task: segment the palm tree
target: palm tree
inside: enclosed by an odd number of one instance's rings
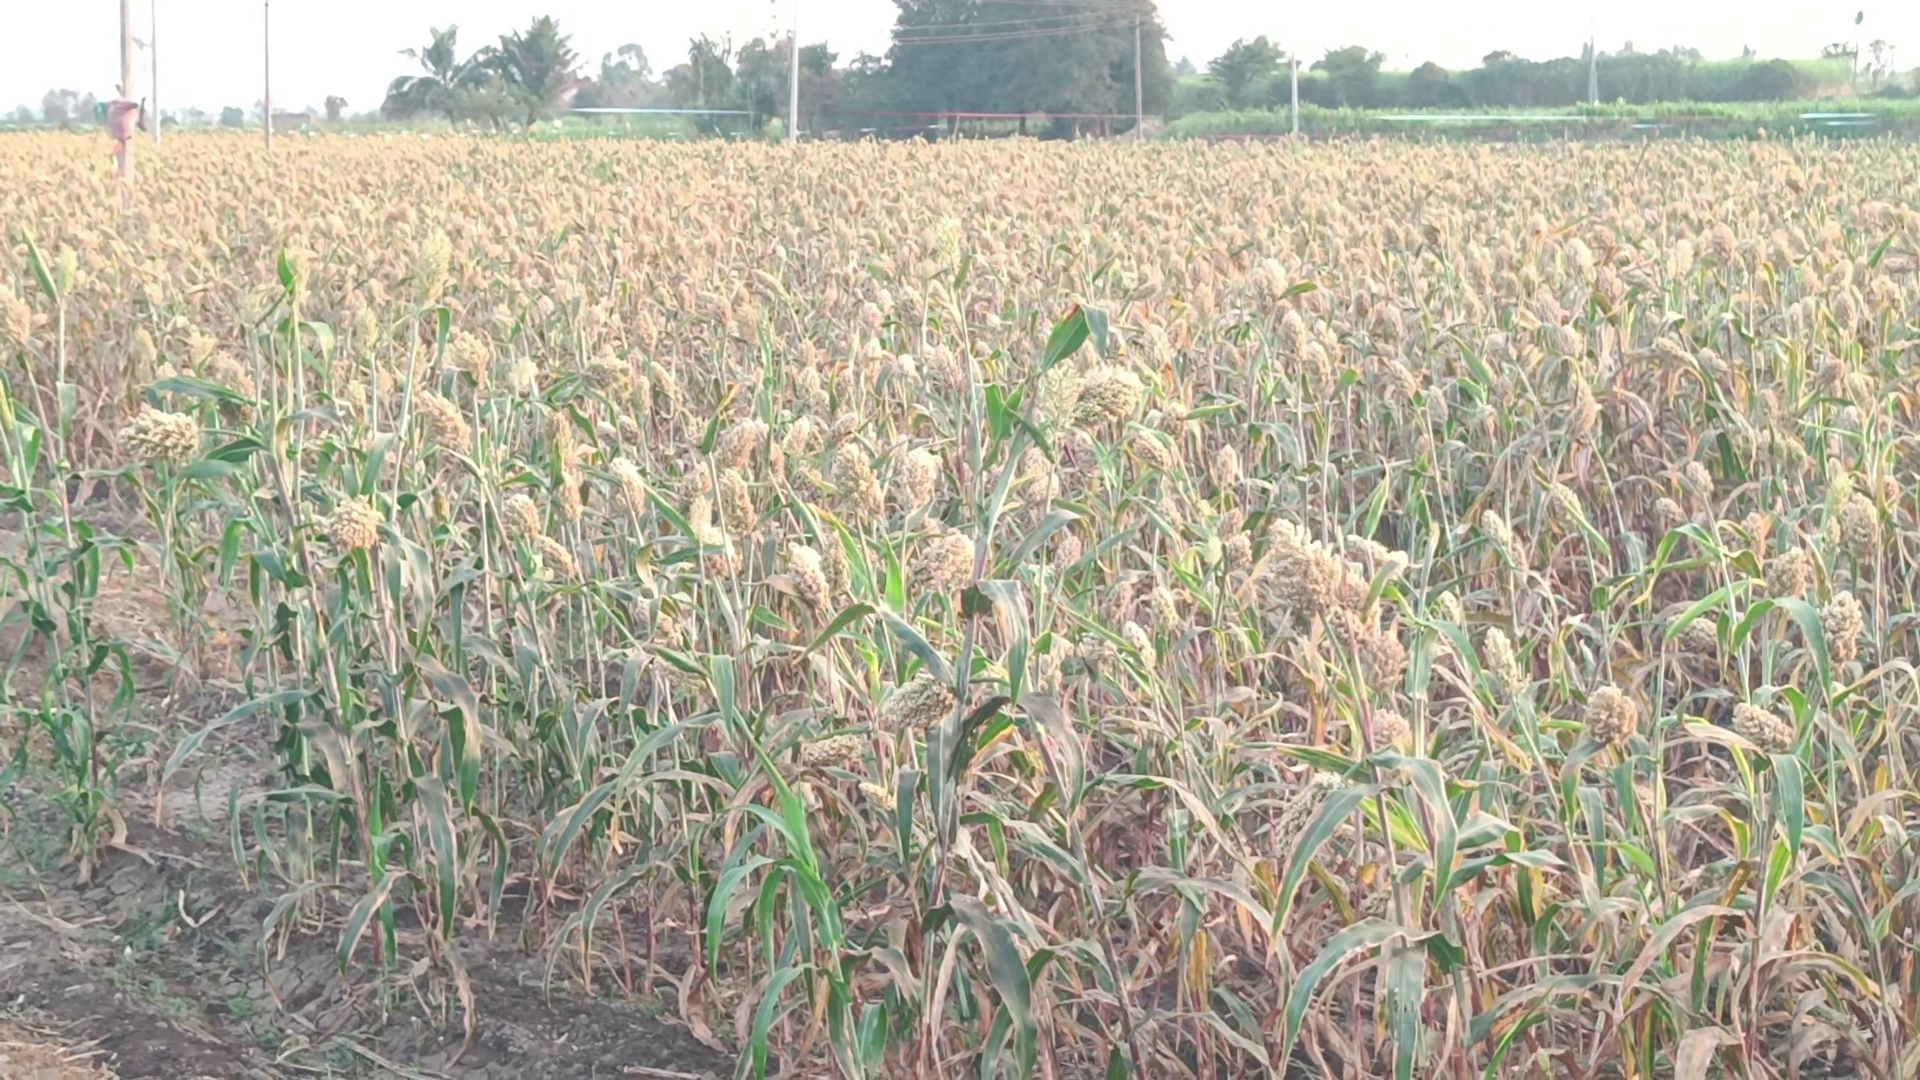
[[[462,63],[457,58],[456,47],[458,26],[451,25],[444,30],[431,28],[431,44],[422,50],[406,49],[400,53],[419,62],[427,74],[397,77],[391,84],[382,107],[382,115],[398,119],[429,111],[445,112],[451,120],[453,115],[455,91],[470,79],[475,66],[472,60]]]

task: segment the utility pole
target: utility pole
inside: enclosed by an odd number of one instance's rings
[[[1137,15],[1134,30],[1134,77],[1136,125],[1134,131],[1135,139],[1144,139],[1143,55],[1142,46],[1142,15]]]
[[[1597,39],[1590,30],[1589,55],[1590,64],[1589,73],[1589,104],[1598,105],[1597,54]]]
[[[1298,76],[1299,72],[1299,62],[1296,49],[1290,57],[1291,107],[1292,133],[1295,137],[1300,134],[1300,116]]]
[[[157,88],[157,5],[160,0],[150,0],[150,31],[149,42],[151,114],[149,120],[152,139],[156,146],[160,144],[162,135],[160,106]]]
[[[273,133],[273,111],[271,93],[270,60],[271,43],[270,30],[270,0],[263,0],[263,87],[264,91],[263,110],[265,148],[270,151],[272,147]]]
[[[800,133],[799,124],[799,85],[800,65],[799,12],[799,0],[794,0],[794,11],[792,28],[790,66],[790,91],[788,133],[790,141],[798,139]]]
[[[120,0],[120,102],[129,103],[122,108],[130,108],[134,98],[134,47],[131,22],[131,0]],[[126,131],[127,138],[119,140],[118,171],[121,177],[131,181],[134,169],[131,123]]]

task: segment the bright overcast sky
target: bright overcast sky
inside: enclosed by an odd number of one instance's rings
[[[1920,1],[1867,0],[1865,24],[1856,32],[1852,20],[1861,0],[1631,0],[1575,5],[1522,0],[1390,0],[1296,6],[1261,0],[1159,0],[1159,12],[1172,38],[1168,54],[1203,64],[1237,37],[1263,34],[1310,57],[1329,47],[1360,43],[1386,53],[1391,68],[1407,68],[1430,59],[1450,67],[1476,66],[1484,53],[1504,48],[1532,58],[1577,54],[1591,27],[1605,51],[1631,40],[1642,52],[1680,43],[1698,48],[1710,58],[1736,56],[1748,45],[1763,56],[1810,57],[1832,41],[1884,39],[1894,45],[1899,68],[1920,64]],[[273,0],[274,98],[282,108],[318,106],[328,94],[343,94],[354,112],[377,107],[388,81],[411,66],[397,51],[426,43],[428,26],[460,25],[463,53],[541,13],[554,15],[590,64],[622,43],[639,43],[658,72],[684,58],[688,39],[703,32],[741,42],[787,24],[793,0]],[[261,97],[261,4],[255,0],[132,0],[138,37],[147,37],[150,5],[159,4],[160,96],[164,107],[250,105]],[[7,0],[0,51],[0,110],[38,102],[49,87],[70,88],[108,98],[118,77],[117,5],[110,0],[70,0],[54,3]],[[846,58],[861,50],[884,53],[895,8],[891,0],[800,0],[803,41],[826,40]],[[137,80],[142,97],[149,93],[144,62]]]

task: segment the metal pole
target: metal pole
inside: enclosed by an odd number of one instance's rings
[[[794,12],[792,29],[790,65],[790,92],[788,134],[790,140],[797,140],[799,136],[799,77],[800,71],[799,0],[794,0]]]
[[[1142,40],[1142,17],[1137,15],[1134,29],[1135,63],[1134,82],[1136,123],[1134,134],[1136,138],[1144,138],[1144,126]]]
[[[1597,54],[1597,37],[1590,31],[1589,54],[1590,59],[1589,80],[1589,101],[1591,105],[1598,105]]]
[[[133,102],[134,50],[131,26],[131,0],[120,0],[120,100]],[[133,140],[130,136],[119,148],[118,174],[123,178],[131,180],[133,176]]]
[[[150,36],[149,40],[150,58],[150,100],[153,109],[149,119],[153,141],[156,146],[160,144],[162,136],[160,106],[157,87],[157,8],[158,0],[150,0]]]
[[[263,0],[263,86],[264,92],[263,109],[265,148],[271,151],[273,135],[273,114],[271,93],[270,42],[270,0]]]
[[[1298,136],[1300,132],[1300,115],[1298,79],[1299,63],[1297,53],[1290,57],[1292,134]]]

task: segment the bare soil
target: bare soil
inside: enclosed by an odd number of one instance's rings
[[[60,865],[56,816],[35,810],[33,794],[16,789],[8,800],[15,812],[0,862],[0,1059],[0,1077],[247,1078],[315,1075],[556,1078],[638,1076],[692,1078],[732,1074],[732,1056],[695,1038],[685,1026],[657,1017],[659,1003],[583,996],[556,978],[550,997],[542,985],[546,957],[518,950],[509,932],[459,942],[472,982],[476,1020],[473,1040],[467,1042],[457,1009],[428,1011],[384,983],[385,993],[342,983],[335,959],[336,937],[324,932],[294,938],[283,952],[262,960],[261,929],[275,897],[236,875],[224,838],[177,829],[132,825],[125,847],[109,850],[86,887],[78,884],[75,864]]]
[[[0,1079],[349,1077],[572,1078],[639,1076],[675,1080],[732,1076],[735,1059],[722,1045],[662,1016],[676,962],[669,950],[652,957],[667,973],[628,997],[604,978],[591,996],[563,971],[549,983],[539,929],[507,924],[454,942],[470,976],[474,1019],[471,1039],[443,972],[411,969],[342,982],[336,959],[337,923],[323,920],[263,949],[263,926],[286,886],[236,866],[228,807],[236,806],[242,818],[275,784],[264,722],[244,722],[209,738],[187,770],[157,791],[158,754],[239,700],[215,674],[210,681],[182,678],[177,653],[167,652],[152,604],[127,594],[134,576],[121,572],[104,584],[97,618],[116,624],[105,632],[135,646],[143,722],[166,731],[157,749],[123,769],[118,800],[125,833],[85,874],[66,855],[66,827],[44,742],[13,721],[0,720],[0,766],[26,738],[26,772],[0,793]],[[595,938],[600,962],[643,968],[614,941]],[[30,654],[11,673],[15,692],[40,677]],[[629,917],[627,941],[646,939]]]

